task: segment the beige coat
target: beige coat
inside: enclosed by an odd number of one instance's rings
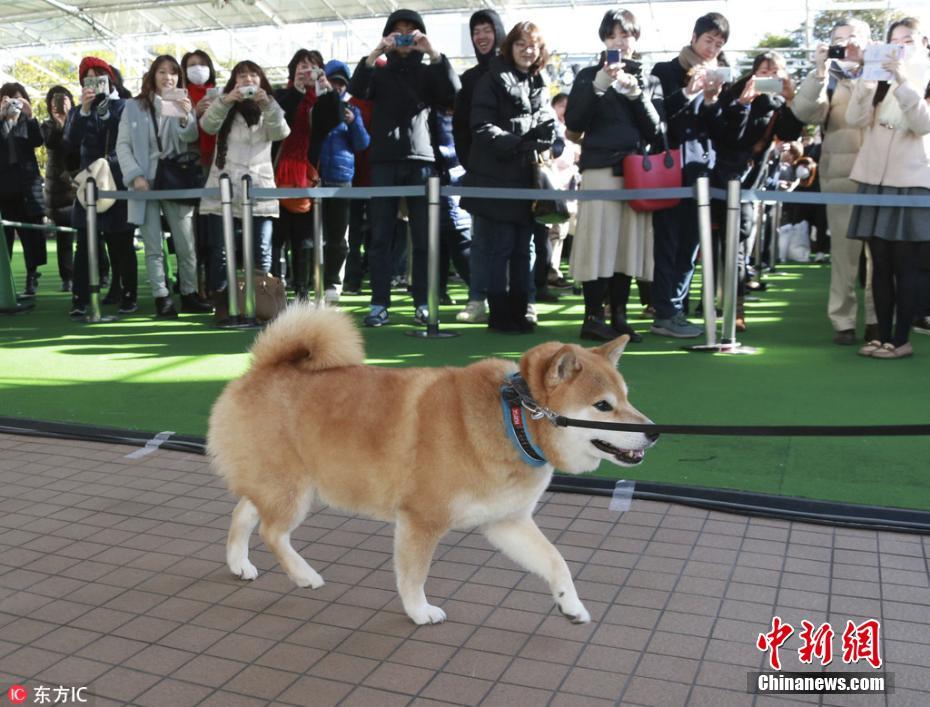
[[[282,108],[272,99],[264,109],[258,123],[250,127],[240,114],[234,118],[228,137],[225,165],[222,169],[217,167],[215,154],[206,184],[207,188],[218,187],[220,174],[224,172],[230,176],[232,183],[234,216],[241,217],[241,178],[247,174],[251,176],[253,188],[272,188],[276,187],[271,154],[272,142],[283,140],[291,133]],[[232,106],[221,100],[215,100],[201,118],[201,127],[209,134],[217,135]],[[279,217],[278,200],[257,200],[253,207],[253,215],[261,217]],[[219,199],[205,198],[201,202],[200,213],[205,214],[222,214]]]
[[[831,97],[827,95],[828,77],[819,78],[815,69],[806,77],[799,88],[791,107],[792,111],[799,120],[807,124],[824,125],[824,131],[820,162],[818,168],[822,192],[857,192],[857,186],[849,177],[864,139],[864,129],[850,125],[846,118],[846,111],[853,92],[855,81],[847,79],[839,80]]]
[[[878,84],[859,80],[856,85],[846,113],[846,119],[852,125],[867,128],[865,140],[854,165],[851,177],[854,181],[866,184],[903,188],[912,187],[930,188],[930,103],[924,99],[924,89],[919,90],[907,80],[893,91],[900,106],[908,127],[904,130],[887,127],[877,121],[873,99]]]

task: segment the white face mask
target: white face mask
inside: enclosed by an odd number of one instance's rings
[[[209,67],[202,65],[194,65],[187,68],[186,72],[188,80],[195,85],[203,85],[209,79],[210,73]]]

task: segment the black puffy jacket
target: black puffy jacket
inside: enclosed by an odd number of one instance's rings
[[[43,144],[40,126],[35,118],[27,118],[22,112],[8,134],[0,136],[0,195],[6,198],[20,198],[24,200],[26,212],[31,219],[41,219],[44,211],[43,184],[34,150]]]
[[[503,188],[533,188],[534,184],[534,164],[538,149],[542,148],[533,135],[533,130],[540,124],[555,119],[548,100],[548,89],[541,74],[529,76],[517,71],[511,62],[499,57],[493,60],[489,70],[479,81],[473,94],[470,124],[472,128],[472,148],[466,175],[462,182],[464,186]],[[462,198],[462,206],[471,213],[497,220],[515,223],[532,223],[531,202],[527,201]]]
[[[396,52],[390,52],[385,66],[369,67],[364,58],[358,65],[352,77],[348,90],[356,98],[371,100],[373,104],[369,157],[371,163],[378,163],[414,160],[433,162],[434,158],[428,121],[431,106],[451,107],[461,83],[444,54],[438,63],[424,64],[422,52],[412,52],[404,58]]]
[[[663,111],[662,86],[656,77],[646,77],[645,85],[638,95],[632,98],[623,95],[611,87],[601,94],[595,86],[595,80],[604,63],[585,68],[575,77],[569,97],[565,115],[566,126],[570,131],[584,134],[579,164],[579,169],[601,168],[621,164],[622,158],[657,140]]]

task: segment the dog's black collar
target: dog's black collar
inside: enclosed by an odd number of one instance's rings
[[[533,400],[526,382],[517,372],[506,378],[505,384],[500,389],[505,428],[509,437],[524,461],[529,464],[536,467],[542,466],[548,463],[540,449],[534,444],[529,431],[525,423],[524,408],[530,410],[534,419],[538,419],[537,415],[540,408]]]

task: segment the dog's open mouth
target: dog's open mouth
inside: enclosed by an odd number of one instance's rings
[[[628,465],[637,465],[643,461],[645,454],[645,450],[633,450],[621,449],[601,440],[592,440],[592,444],[601,451],[611,455],[620,463]]]

